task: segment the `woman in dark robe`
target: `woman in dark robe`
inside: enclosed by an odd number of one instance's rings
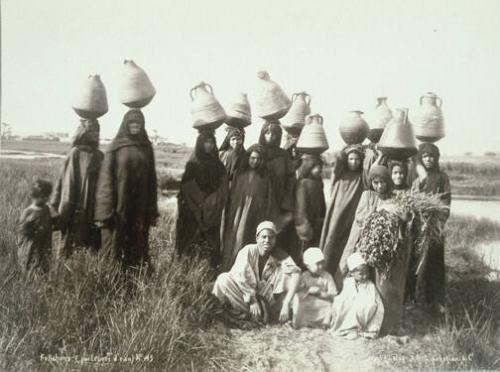
[[[98,149],[100,128],[97,120],[82,119],[72,143],[72,147],[65,161],[63,170],[52,196],[51,205],[58,213],[58,228],[61,232],[61,239],[58,251],[58,257],[69,258],[76,248],[83,247],[97,251],[100,247],[101,242],[99,229],[94,224],[95,201],[97,181],[104,154]]]
[[[104,253],[122,263],[124,268],[135,267],[145,264],[152,268],[149,253],[149,228],[155,225],[158,217],[157,196],[157,181],[153,148],[145,129],[145,120],[141,111],[137,109],[131,109],[125,114],[120,129],[106,152],[98,180],[95,219],[101,228]]]
[[[292,223],[295,197],[296,178],[294,165],[289,153],[280,147],[283,133],[279,121],[268,121],[263,124],[258,143],[264,148],[267,167],[270,173],[272,181],[273,194],[280,211],[279,216],[274,222],[278,228],[277,245],[279,248],[283,249],[295,259],[298,255],[298,252],[291,252],[292,246],[290,240],[293,236],[294,227]]]
[[[303,154],[301,158],[302,163],[298,170],[298,180],[296,192],[296,196],[294,216],[295,232],[301,255],[307,248],[319,246],[322,228],[326,210],[325,198],[323,188],[322,174],[323,162],[319,155],[313,155]]]
[[[412,188],[416,191],[432,194],[439,194],[442,202],[449,207],[451,204],[451,189],[448,176],[445,172],[440,170],[439,164],[440,154],[439,148],[435,145],[431,143],[421,143],[418,151],[416,169],[419,175],[413,184]],[[429,244],[429,250],[425,267],[422,276],[421,283],[416,290],[423,292],[424,301],[433,307],[436,312],[440,313],[444,313],[445,283],[445,278],[444,235],[440,239],[436,239]],[[449,209],[440,216],[440,222],[443,228],[450,214]]]
[[[244,141],[245,137],[245,133],[243,129],[228,127],[228,132],[219,150],[219,156],[226,169],[229,181],[232,181],[234,173],[241,163],[245,155]]]
[[[176,245],[176,251],[179,255],[192,256],[198,255],[208,259],[212,268],[217,268],[220,263],[220,229],[223,209],[226,202],[228,191],[228,180],[226,170],[218,155],[215,136],[212,131],[200,131],[196,141],[195,148],[185,167],[185,171],[181,180],[180,191],[178,195],[178,211]]]
[[[266,167],[265,151],[261,145],[256,144],[250,147],[246,154],[245,161],[235,173],[229,198],[225,212],[224,226],[222,228],[223,233],[222,256],[222,271],[228,271],[232,266],[239,251],[247,244],[254,243],[257,226],[263,221],[275,219],[279,211],[276,204],[269,173]]]
[[[322,230],[320,242],[320,246],[325,256],[325,267],[338,283],[341,279],[340,273],[338,273],[338,266],[348,240],[358,204],[364,189],[363,164],[364,153],[361,145],[352,145],[346,147],[338,156],[332,175],[332,184],[330,194],[330,200],[328,205]]]

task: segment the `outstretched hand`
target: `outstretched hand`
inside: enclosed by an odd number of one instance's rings
[[[258,304],[259,303],[254,303],[250,305],[250,313],[253,319],[258,320],[261,316],[261,310]]]

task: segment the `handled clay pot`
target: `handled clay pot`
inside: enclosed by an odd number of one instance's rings
[[[376,143],[379,141],[382,134],[386,125],[389,123],[393,116],[391,111],[387,104],[387,97],[377,97],[377,104],[374,111],[371,116],[370,121],[370,129],[368,134],[368,138],[371,142]]]
[[[249,126],[251,123],[251,110],[249,102],[246,93],[241,93],[227,106],[226,113],[227,115],[225,121],[227,125],[237,128],[243,128]]]
[[[210,129],[214,130],[220,126],[226,119],[226,114],[220,103],[215,97],[211,85],[202,81],[190,90],[190,96],[192,101],[191,110],[192,126],[197,129]]]
[[[420,97],[420,106],[416,111],[414,119],[415,127],[416,138],[423,142],[436,142],[445,136],[444,120],[441,108],[442,102],[441,98],[431,92],[429,92]]]
[[[387,125],[378,143],[378,147],[389,159],[400,160],[404,160],[416,154],[417,152],[417,147],[414,133],[412,125],[408,119],[408,108],[403,108],[401,109],[395,109],[395,113],[393,118]]]
[[[300,152],[308,154],[320,154],[329,149],[329,145],[323,125],[323,118],[320,114],[316,114],[308,117],[305,125],[301,133],[297,143],[297,148]]]
[[[145,71],[132,60],[124,60],[124,67],[122,77],[120,92],[120,99],[123,104],[131,108],[140,108],[144,107],[151,102],[156,93],[156,91],[148,76]]]
[[[363,142],[366,138],[369,131],[369,127],[367,123],[362,116],[363,112],[361,111],[348,111],[344,116],[339,126],[340,134],[342,138],[348,145],[355,144],[359,144]]]
[[[294,135],[299,135],[305,124],[306,116],[310,114],[311,110],[310,108],[311,98],[309,94],[305,92],[300,92],[292,94],[292,103],[290,108],[288,112],[281,121],[283,128],[288,132]]]
[[[257,75],[259,84],[255,99],[255,106],[257,115],[266,120],[277,120],[286,115],[292,103],[286,94],[278,84],[271,80],[269,74],[265,71],[260,71]]]
[[[89,75],[87,79],[84,82],[80,90],[75,103],[73,106],[73,110],[82,118],[87,119],[96,119],[108,112],[108,106],[106,90],[104,85],[101,80],[99,75]]]

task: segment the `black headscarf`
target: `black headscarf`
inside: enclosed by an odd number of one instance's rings
[[[130,109],[124,116],[122,123],[117,134],[108,148],[108,152],[112,152],[116,151],[121,148],[129,146],[148,147],[153,147],[148,137],[148,135],[145,129],[145,119],[143,113],[138,109]],[[140,132],[136,135],[130,134],[128,125],[133,122],[139,123],[141,127]]]
[[[226,169],[218,156],[217,146],[214,146],[214,150],[210,153],[206,153],[204,149],[204,142],[211,139],[216,145],[216,139],[212,131],[200,131],[200,132],[196,140],[195,148],[186,165],[185,171],[181,182],[186,182],[194,180],[202,191],[209,194],[217,190],[221,184],[226,173]]]
[[[285,156],[286,152],[280,148],[283,132],[279,121],[267,121],[263,124],[259,138],[258,143],[263,146],[266,152],[266,158],[268,161],[281,156]],[[271,131],[274,135],[274,141],[270,144],[268,144],[265,138],[266,131]]]
[[[84,150],[93,150],[98,148],[99,144],[99,140],[95,141],[89,134],[91,131],[95,130],[100,131],[100,127],[98,121],[95,119],[80,119],[80,123],[74,136],[72,142],[72,147],[77,147]]]
[[[221,154],[225,151],[227,153],[224,161],[226,169],[230,177],[231,177],[236,170],[244,159],[245,155],[245,149],[243,145],[240,148],[234,149],[231,147],[230,142],[231,138],[236,137],[241,137],[244,143],[245,135],[244,129],[229,127],[227,130],[228,132],[219,150]]]
[[[266,152],[263,146],[259,144],[255,144],[250,146],[245,153],[240,166],[238,169],[238,173],[248,170],[250,167],[249,163],[249,159],[252,153],[255,152],[259,153],[261,157],[261,162],[259,166],[256,170],[259,174],[263,176],[267,173],[266,160]]]
[[[244,143],[245,136],[245,132],[244,129],[241,129],[232,127],[228,127],[227,130],[227,134],[219,149],[219,151],[227,151],[232,149],[230,143],[231,138],[236,137],[241,137]]]
[[[425,153],[429,153],[430,154],[434,157],[435,161],[433,166],[431,169],[427,170],[428,172],[439,171],[439,165],[440,153],[439,148],[435,145],[431,143],[421,143],[419,146],[417,157],[418,157],[418,161],[423,165],[422,158]]]

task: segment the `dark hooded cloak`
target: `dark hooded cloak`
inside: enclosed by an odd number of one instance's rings
[[[135,266],[145,263],[149,263],[149,227],[155,224],[158,216],[157,199],[157,183],[154,154],[152,146],[145,129],[145,121],[142,112],[137,109],[131,109],[125,115],[119,130],[106,153],[98,180],[95,219],[105,224],[102,235],[106,253],[110,254],[123,262],[125,266]],[[129,125],[132,121],[140,124],[140,132],[136,135],[132,135],[129,130]]]
[[[245,157],[245,161],[235,174],[228,201],[224,213],[224,223],[221,230],[223,239],[222,244],[222,271],[227,271],[231,268],[238,253],[245,245],[255,243],[255,232],[260,222],[268,220],[275,220],[279,213],[279,209],[276,203],[276,199],[273,194],[273,190],[269,172],[266,166],[265,151],[263,146],[257,144],[250,147],[247,152]],[[257,169],[252,169],[249,165],[248,159],[253,152],[259,153],[262,159],[260,165]]]
[[[93,131],[99,131],[99,123],[95,120],[88,120],[82,119],[73,140],[71,149],[65,161],[62,173],[57,183],[50,203],[58,213],[58,227],[61,231],[61,238],[58,255],[68,258],[76,247],[89,247],[95,250],[100,249],[100,233],[94,224],[94,218],[97,181],[103,157],[102,152],[98,150],[98,137],[94,138],[89,134]]]
[[[200,255],[210,260],[211,265],[215,268],[220,262],[220,228],[223,209],[227,198],[228,182],[226,170],[219,158],[216,146],[214,146],[214,152],[206,153],[204,149],[204,142],[210,140],[217,143],[213,132],[200,132],[197,138],[195,148],[185,167],[185,171],[181,180],[180,191],[178,195],[178,212],[176,244],[176,250],[178,254],[189,255]]]
[[[229,127],[228,132],[219,150],[219,156],[226,169],[229,179],[232,180],[234,173],[239,166],[243,159],[245,155],[245,149],[243,144],[240,148],[234,149],[231,147],[230,142],[231,138],[236,137],[241,137],[244,144],[245,134],[244,129]]]

